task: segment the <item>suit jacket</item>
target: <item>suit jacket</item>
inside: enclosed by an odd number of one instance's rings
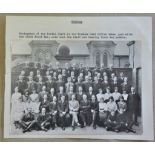
[[[84,93],[81,94],[77,93],[76,96],[78,101],[81,102],[83,99],[83,95]]]
[[[67,102],[65,100],[63,104],[62,101],[59,101],[58,104],[58,109],[59,113],[64,112],[68,112],[69,106]]]
[[[58,110],[57,105],[57,103],[51,102],[49,105],[49,110],[52,115],[55,111],[57,111]]]
[[[49,114],[44,114],[46,115],[39,114],[39,116],[37,118],[37,122],[40,124],[44,122],[49,122],[51,118]]]
[[[100,87],[101,89],[102,87],[101,83],[97,82],[99,83],[94,82],[93,85],[93,89],[96,95],[98,92]]]
[[[57,81],[56,84],[56,92],[59,92],[59,87],[62,86],[65,88],[65,84],[62,80],[61,82]]]
[[[34,77],[34,80],[37,82],[39,82],[39,77],[43,77],[40,75],[41,76],[37,75]]]
[[[75,86],[75,90],[77,93],[80,86],[84,89],[83,83],[81,82],[76,82]]]
[[[84,91],[87,93],[89,91],[89,87],[92,86],[92,82],[86,82],[84,81],[83,83],[84,87]]]
[[[58,93],[57,96],[58,101],[62,100],[61,99],[61,96],[64,95],[65,96],[65,100],[69,99],[68,98],[67,94],[66,93],[60,94],[62,93]]]
[[[42,101],[39,107],[39,111],[41,112],[41,109],[44,108],[45,108],[47,113],[48,113],[50,112],[49,108],[50,102],[48,101]]]
[[[41,83],[39,82],[36,83],[37,91],[39,94],[42,90],[42,87],[46,84],[43,82]]]
[[[16,87],[17,85],[19,89],[19,93],[20,92],[23,94],[25,90],[26,88],[27,90],[27,85],[26,81],[22,80],[24,81],[17,81],[16,83]]]
[[[137,111],[139,107],[140,100],[140,96],[136,93],[132,94],[130,92],[128,99],[128,108],[129,112],[137,112]]]
[[[91,100],[93,95],[96,95],[94,93],[90,94],[88,91],[87,95],[87,99],[90,101]]]
[[[86,112],[90,112],[89,111],[91,107],[90,101],[88,100],[85,102],[83,99],[80,104],[80,111]]]
[[[28,84],[28,89],[29,93],[32,93],[33,89],[36,89],[36,82],[33,81],[31,82],[28,81],[27,86]]]
[[[53,102],[53,97],[55,96],[55,92],[54,94],[49,93],[51,94],[48,94],[48,100],[51,102]]]
[[[99,105],[97,101],[93,102],[94,101],[89,102],[91,103],[91,109],[97,111],[98,111],[99,107]]]
[[[51,81],[47,81],[46,84],[47,91],[51,92],[50,91],[51,87],[52,88],[56,89],[56,83],[52,81],[50,82]]]
[[[121,86],[121,92],[123,92],[124,88],[128,94],[130,91],[130,86],[131,85],[122,83]]]
[[[119,77],[118,80],[119,85],[121,85],[124,81],[124,77]]]

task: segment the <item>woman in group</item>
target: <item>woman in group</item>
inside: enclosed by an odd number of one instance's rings
[[[35,89],[33,89],[32,94],[30,96],[30,103],[32,108],[35,113],[39,113],[39,105],[40,107],[39,100],[39,95],[37,94]]]
[[[106,125],[107,113],[108,115],[107,110],[107,104],[108,103],[104,102],[104,98],[101,98],[99,104],[99,124],[100,122],[101,126],[105,126]]]
[[[69,112],[72,116],[72,130],[75,130],[75,125],[81,126],[80,125],[78,121],[78,117],[79,103],[76,99],[75,93],[74,95],[73,93],[71,99],[69,102]]]
[[[104,101],[107,102],[108,102],[110,97],[112,97],[112,95],[110,91],[110,87],[107,87],[106,89],[106,93],[104,95]]]
[[[115,102],[113,97],[112,96],[109,98],[109,102],[107,104],[107,109],[110,114],[112,111],[116,112],[117,110],[117,106],[116,102]]]
[[[24,92],[24,94],[22,96],[22,102],[25,103],[29,103],[30,101],[29,92],[27,88]]]
[[[127,108],[127,105],[125,101],[124,100],[123,96],[120,96],[120,101],[117,103],[118,107],[118,112],[119,112],[121,108],[123,111],[124,112],[126,112]]]
[[[11,100],[12,110],[12,114],[13,118],[12,116],[13,120],[12,120],[15,124],[18,120],[19,122],[21,118],[20,117],[22,116],[23,112],[22,100],[22,96],[20,92],[19,94],[19,90],[18,87],[15,87],[14,92],[12,95]]]
[[[124,100],[127,104],[128,99],[128,95],[126,89],[123,89],[123,94],[122,95],[124,99]]]
[[[93,122],[93,128],[96,129],[97,120],[98,108],[98,103],[96,99],[95,95],[92,95],[91,99],[91,103],[90,101],[91,105],[92,118]]]
[[[99,93],[95,96],[97,97],[97,101],[100,102],[100,99],[103,98],[104,98],[104,96],[103,92],[101,88],[99,88]]]

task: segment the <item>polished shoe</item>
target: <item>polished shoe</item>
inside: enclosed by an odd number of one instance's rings
[[[65,129],[65,127],[62,127],[63,132]]]
[[[136,121],[135,126],[139,126],[139,123],[137,122]]]
[[[72,131],[76,130],[75,129],[75,126],[72,126]]]
[[[52,130],[56,129],[55,128],[55,126],[52,126]]]
[[[96,129],[96,125],[93,125],[93,129]]]

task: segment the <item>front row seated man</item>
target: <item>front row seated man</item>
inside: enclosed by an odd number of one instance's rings
[[[23,133],[27,132],[28,131],[32,131],[30,130],[34,129],[34,127],[37,121],[35,120],[35,116],[32,112],[32,110],[30,107],[28,108],[24,111],[23,117],[22,115],[21,120],[19,123],[22,129],[23,129]]]
[[[51,118],[49,114],[47,113],[46,112],[46,108],[43,107],[41,110],[41,112],[38,117],[37,120],[37,125],[39,128],[40,129],[44,131],[48,131],[50,129],[51,125]]]
[[[78,121],[78,115],[79,107],[79,103],[76,99],[76,98],[75,94],[72,94],[72,98],[69,102],[69,112],[72,117],[72,130],[76,129],[75,128],[75,125],[81,126],[80,125]]]
[[[65,95],[63,95],[62,94],[61,99],[58,103],[58,112],[60,120],[60,125],[63,131],[64,129],[65,131],[65,123],[67,115],[68,109],[68,104],[65,98]]]

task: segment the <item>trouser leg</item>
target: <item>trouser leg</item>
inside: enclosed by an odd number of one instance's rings
[[[33,121],[28,125],[27,130],[28,130],[32,129],[36,122],[37,121]]]
[[[23,122],[20,122],[20,124],[23,130],[24,128],[24,130],[29,126]]]
[[[80,112],[80,117],[82,121],[82,122],[85,126],[86,121],[85,117],[84,112]]]
[[[91,114],[93,114],[93,125],[97,125],[96,124],[97,112],[95,111]]]

